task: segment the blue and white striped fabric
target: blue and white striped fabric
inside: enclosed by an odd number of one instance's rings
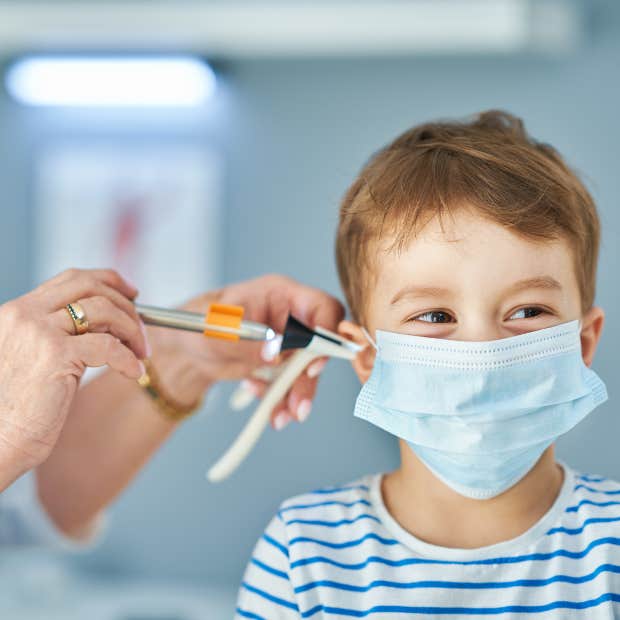
[[[387,512],[380,493],[381,476],[371,476],[341,488],[325,489],[286,501],[257,544],[240,588],[236,617],[269,620],[301,618],[437,618],[480,617],[564,619],[620,619],[620,484],[597,476],[579,476],[565,466],[565,480],[559,497],[543,519],[518,538],[481,549],[448,549],[427,544],[404,531]]]

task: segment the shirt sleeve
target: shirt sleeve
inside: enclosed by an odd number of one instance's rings
[[[236,613],[237,620],[249,618],[253,620],[287,620],[301,618],[295,598],[295,594],[289,576],[290,568],[288,543],[285,527],[280,516],[276,515],[270,523],[256,545],[252,556],[248,564],[239,592]]]
[[[105,519],[100,517],[84,535],[77,539],[67,537],[56,527],[39,500],[35,473],[31,471],[22,476],[0,494],[0,547],[11,547],[40,546],[72,551],[90,548],[97,542],[105,526]]]

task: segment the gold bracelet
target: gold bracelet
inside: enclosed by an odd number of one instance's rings
[[[159,377],[152,364],[149,360],[144,360],[146,372],[138,381],[138,383],[150,397],[160,412],[171,421],[178,422],[194,414],[202,406],[203,400],[201,397],[196,403],[189,406],[184,406],[177,403],[166,395],[162,390]]]

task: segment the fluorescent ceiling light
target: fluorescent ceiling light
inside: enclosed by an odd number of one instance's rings
[[[145,2],[141,0],[127,0],[111,3],[107,0],[0,0],[0,52],[15,54],[25,50],[127,50],[180,50],[201,55],[228,59],[267,57],[362,57],[386,55],[443,54],[511,54],[529,51],[559,53],[575,49],[584,33],[583,4],[572,0],[341,0],[298,0],[286,2],[279,0],[254,0]]]
[[[214,93],[216,80],[213,71],[206,63],[191,57],[79,57],[35,56],[22,59],[11,66],[6,74],[6,86],[11,95],[20,102],[31,105],[66,106],[111,106],[147,107],[160,106],[179,107],[198,106],[205,103]]]

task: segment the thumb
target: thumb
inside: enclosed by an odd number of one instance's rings
[[[120,340],[109,334],[88,333],[80,336],[71,336],[73,357],[88,367],[100,367],[106,365],[131,379],[138,379],[144,374],[145,369],[143,364],[128,347],[122,344]]]

